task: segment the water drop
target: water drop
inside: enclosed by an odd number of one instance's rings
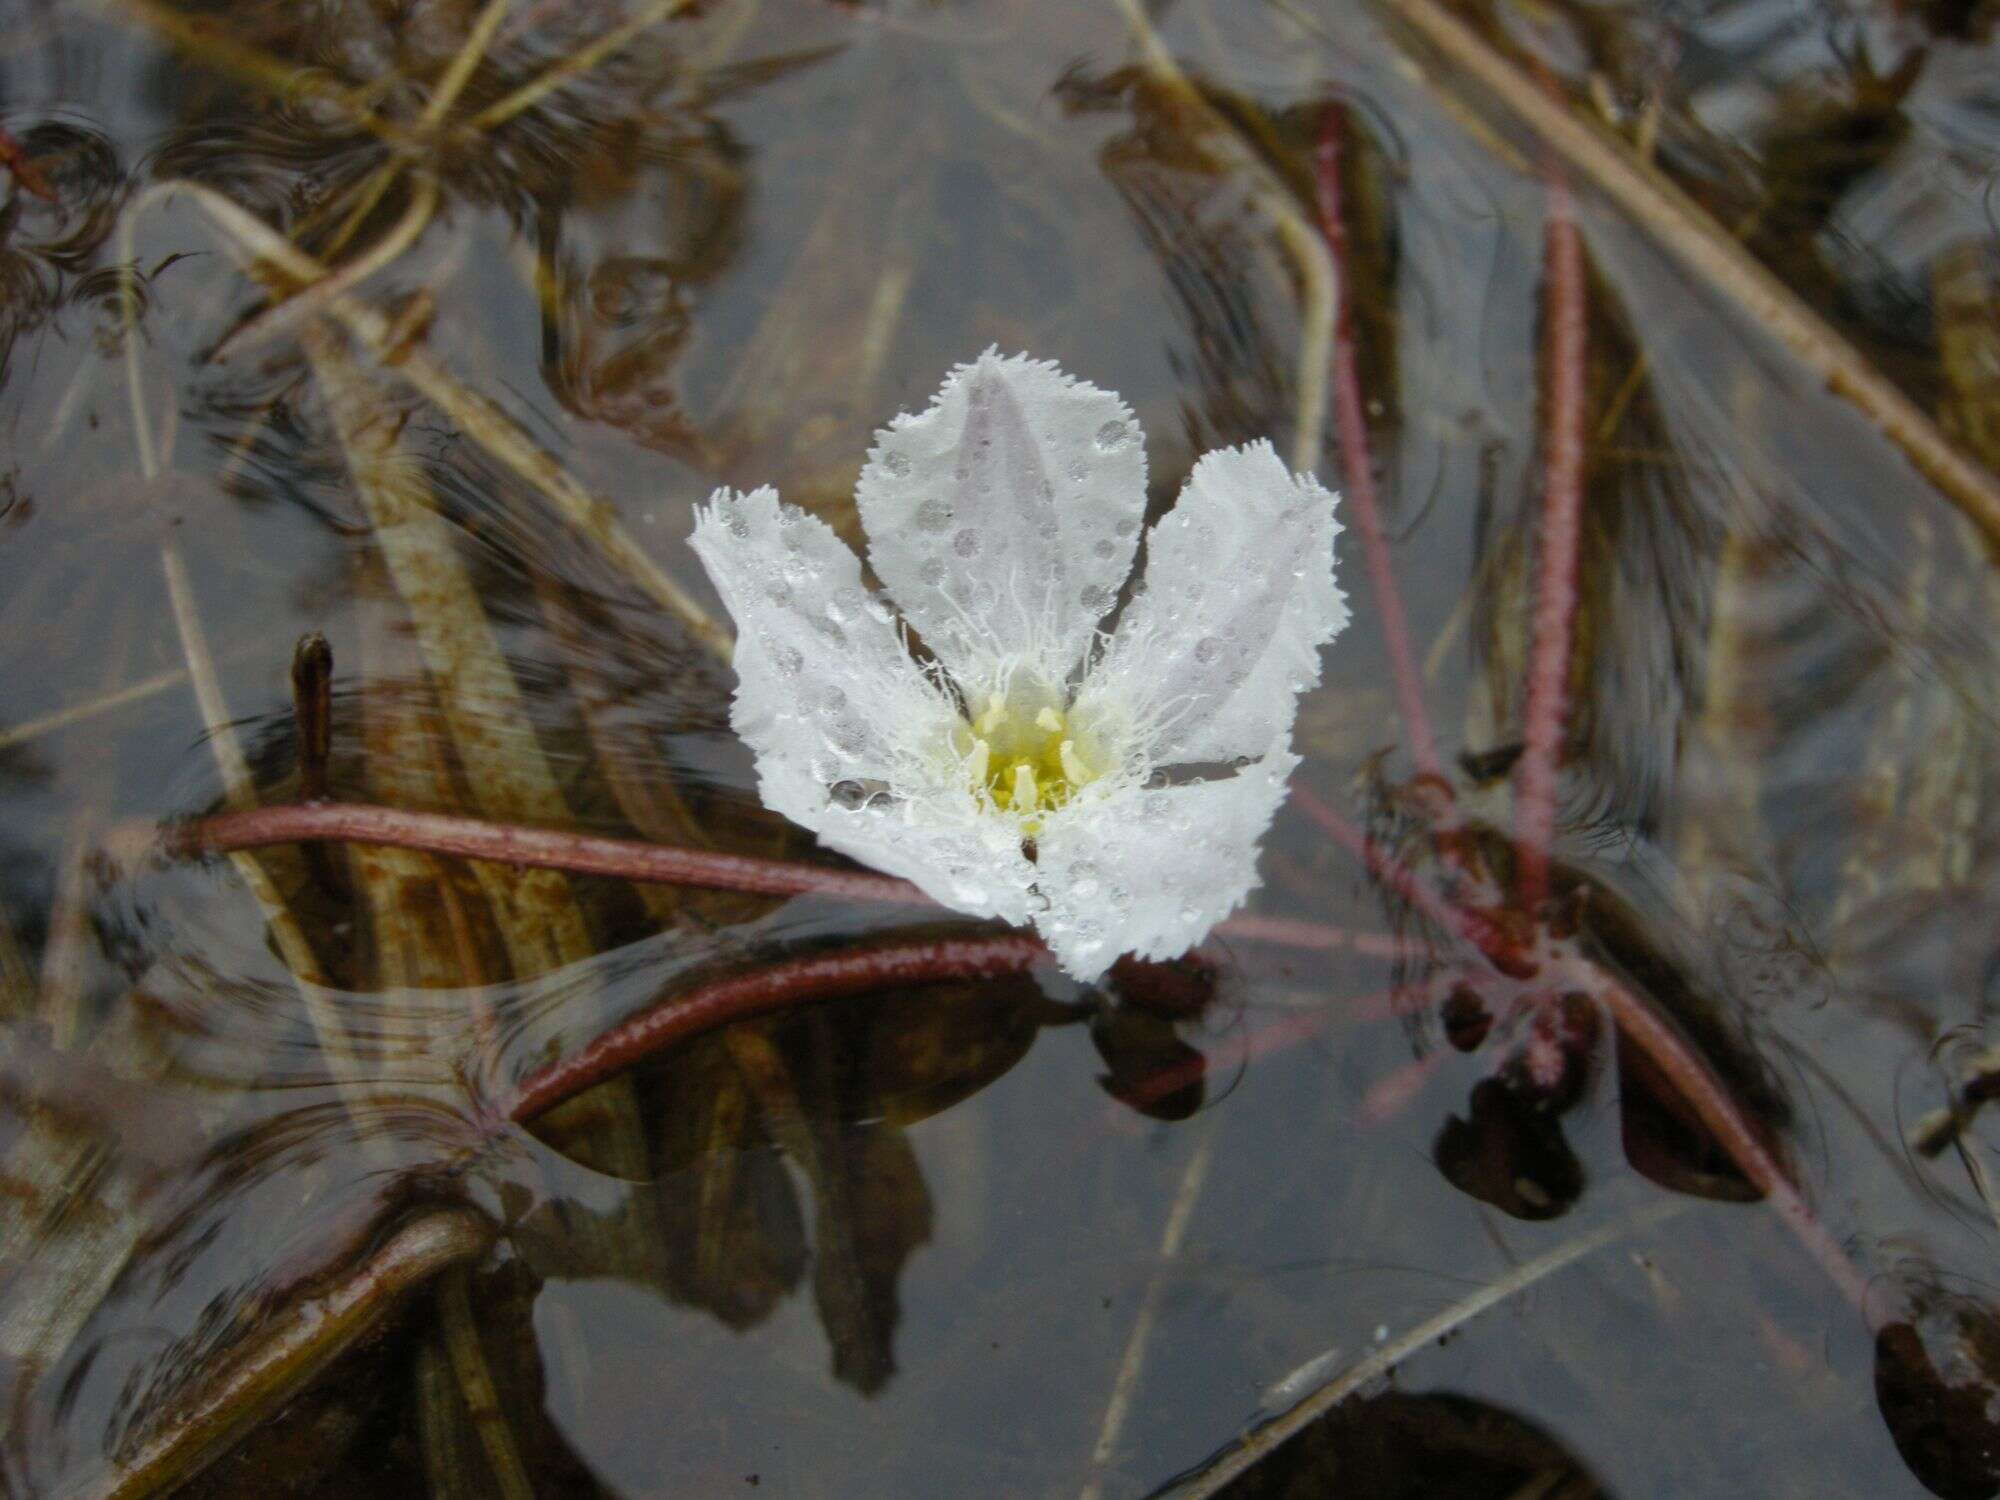
[[[942,584],[945,576],[945,569],[943,563],[936,559],[928,559],[919,567],[918,575],[921,582],[932,587]]]
[[[731,512],[726,523],[727,529],[732,536],[740,540],[747,539],[750,534],[750,527],[748,519],[741,511]]]
[[[1088,465],[1083,460],[1074,460],[1067,467],[1066,471],[1069,479],[1078,484],[1082,484],[1088,477],[1089,473]]]
[[[774,666],[779,674],[786,677],[796,676],[803,666],[802,654],[794,647],[781,641],[770,645],[770,652]]]
[[[1109,538],[1099,540],[1094,544],[1092,550],[1095,556],[1103,560],[1111,560],[1116,556],[1118,549],[1116,543]]]
[[[1121,420],[1112,420],[1104,423],[1098,430],[1095,437],[1096,444],[1101,449],[1109,450],[1122,446],[1129,438],[1129,429],[1126,423]]]
[[[924,501],[917,507],[914,517],[915,524],[919,530],[930,532],[941,532],[950,525],[952,518],[952,506],[942,498],[934,496]]]
[[[1100,615],[1111,607],[1114,597],[1109,589],[1093,584],[1082,589],[1078,597],[1080,605],[1085,609]]]
[[[1079,899],[1088,900],[1096,897],[1101,887],[1099,868],[1091,860],[1077,861],[1071,868],[1071,886],[1073,894]]]
[[[835,804],[851,809],[863,807],[869,799],[869,791],[865,784],[857,780],[847,779],[839,781],[827,788],[829,797]]]
[[[981,541],[980,534],[975,530],[969,528],[957,532],[953,538],[952,545],[954,553],[960,558],[970,559],[979,553]]]
[[[1121,538],[1126,538],[1135,534],[1140,526],[1136,518],[1127,517],[1118,521],[1115,525],[1114,530],[1116,535]]]
[[[906,454],[899,450],[890,450],[883,455],[882,466],[885,472],[896,479],[905,477],[911,472],[911,463]]]
[[[1215,636],[1205,636],[1197,641],[1193,650],[1194,660],[1203,665],[1212,664],[1220,654],[1222,647],[1221,641]]]

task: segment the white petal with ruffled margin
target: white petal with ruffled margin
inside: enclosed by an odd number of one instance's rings
[[[1042,903],[1032,890],[1037,870],[1023,855],[1018,829],[994,819],[962,785],[904,798],[883,795],[853,809],[835,805],[824,810],[813,826],[822,844],[881,871],[907,879],[944,907],[1027,926],[1035,918]]]
[[[1194,946],[1256,887],[1259,840],[1283,801],[1298,758],[1280,743],[1235,774],[1179,786],[1148,788],[1125,785],[1094,796],[1088,786],[1079,798],[1047,816],[1037,841],[1037,883],[1047,906],[1036,925],[1067,973],[1089,982],[1123,953],[1149,958],[1173,958]]]
[[[1144,583],[1122,616],[1115,635],[1079,690],[1075,718],[1110,739],[1142,743],[1155,767],[1227,761],[1255,755],[1288,735],[1298,696],[1319,680],[1318,648],[1345,626],[1349,609],[1333,580],[1334,498],[1309,476],[1294,478],[1267,441],[1207,454],[1196,464],[1174,508],[1148,531]]]
[[[1135,418],[1119,397],[1064,375],[1056,365],[988,352],[952,372],[925,413],[900,417],[881,433],[860,478],[856,499],[869,538],[870,562],[898,606],[962,687],[974,695],[994,689],[994,673],[1029,664],[1047,686],[1059,687],[1087,650],[1098,621],[1109,611],[1129,571],[1145,506],[1145,448]]]
[[[858,560],[827,526],[763,488],[746,496],[719,490],[698,513],[692,544],[741,629],[734,658],[738,679],[731,724],[756,755],[761,800],[773,810],[815,832],[828,846],[910,879],[935,898],[960,909],[1022,922],[1029,919],[1031,871],[1015,838],[979,813],[950,745],[957,705],[912,661],[887,606],[863,587]]]

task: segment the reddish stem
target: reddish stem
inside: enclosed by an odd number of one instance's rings
[[[215,815],[171,829],[165,838],[170,852],[183,855],[251,849],[270,845],[328,840],[360,842],[652,883],[679,884],[774,895],[820,894],[854,900],[909,905],[931,904],[915,887],[901,880],[786,861],[495,823],[464,817],[365,804],[313,803],[273,805]]]
[[[1246,913],[1225,920],[1214,929],[1217,935],[1226,938],[1310,951],[1331,951],[1345,948],[1368,956],[1395,959],[1411,956],[1411,944],[1390,934],[1349,930],[1278,915]]]
[[[1364,1125],[1377,1126],[1385,1124],[1403,1111],[1417,1096],[1436,1074],[1449,1054],[1438,1049],[1418,1056],[1373,1083],[1366,1092],[1357,1110],[1357,1116]]]
[[[1402,600],[1394,577],[1371,460],[1352,323],[1347,236],[1341,210],[1342,106],[1332,103],[1323,110],[1315,158],[1315,178],[1319,225],[1336,272],[1336,306],[1331,377],[1334,399],[1334,416],[1348,500],[1351,504],[1395,682],[1399,710],[1418,770],[1442,779],[1442,769],[1424,703],[1421,680],[1410,641]]]
[[[978,938],[948,938],[821,954],[710,981],[626,1019],[575,1053],[534,1071],[521,1083],[506,1109],[506,1118],[521,1123],[633,1066],[639,1061],[692,1036],[747,1018],[887,987],[1021,974],[1049,956],[1040,941],[1020,934]]]
[[[219,814],[173,827],[164,834],[165,847],[174,855],[187,856],[324,840],[361,842],[646,883],[674,884],[774,895],[812,894],[848,900],[910,906],[936,905],[913,885],[900,879],[791,861],[687,849],[640,840],[601,837],[367,804],[322,802],[279,804]],[[1345,946],[1369,955],[1400,957],[1404,945],[1388,935],[1353,932],[1283,917],[1246,914],[1217,925],[1217,936],[1308,950],[1330,950]]]
[[[1370,837],[1309,788],[1294,781],[1290,792],[1293,803],[1363,864],[1370,877],[1394,890],[1403,900],[1449,932],[1485,952],[1490,939],[1465,913],[1449,902],[1391,852]]]
[[[1523,719],[1523,749],[1516,786],[1515,836],[1518,852],[1518,897],[1523,909],[1532,910],[1546,897],[1555,816],[1556,774],[1562,749],[1577,599],[1584,458],[1586,307],[1582,245],[1567,184],[1552,174],[1546,188],[1545,266],[1547,390],[1543,455],[1544,482],[1537,577]]]
[[[1623,1038],[1640,1048],[1695,1111],[1699,1119],[1829,1277],[1836,1287],[1866,1317],[1870,1316],[1867,1281],[1844,1250],[1821,1223],[1761,1135],[1757,1132],[1703,1057],[1660,1014],[1649,1001],[1620,984],[1580,954],[1569,962],[1572,978],[1606,1008]]]

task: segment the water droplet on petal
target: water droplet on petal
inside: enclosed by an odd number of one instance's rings
[[[935,587],[943,582],[945,575],[944,563],[936,559],[930,559],[921,564],[918,571],[919,580],[926,585]]]
[[[952,506],[940,497],[933,496],[920,504],[915,511],[914,522],[918,529],[927,532],[941,532],[950,525],[952,518]]]
[[[1095,437],[1096,444],[1100,449],[1111,450],[1121,446],[1129,439],[1129,426],[1121,420],[1112,420],[1104,423],[1098,430]]]
[[[952,544],[954,553],[961,558],[970,559],[979,553],[981,542],[980,534],[975,530],[969,528],[959,531],[953,538]]]
[[[1109,538],[1099,540],[1094,544],[1092,550],[1095,556],[1104,560],[1110,560],[1116,556],[1118,549],[1116,543]]]
[[[1071,889],[1075,897],[1082,900],[1094,899],[1101,887],[1100,871],[1092,861],[1077,861],[1071,868]]]
[[[910,473],[911,463],[906,454],[899,450],[890,450],[884,454],[881,462],[885,472],[896,479],[905,477]]]
[[[1221,653],[1222,643],[1216,636],[1205,636],[1197,641],[1193,650],[1194,660],[1203,665],[1212,664]]]
[[[1080,605],[1085,609],[1096,614],[1102,614],[1110,608],[1114,600],[1114,596],[1110,590],[1099,585],[1091,585],[1082,589],[1078,597]]]
[[[748,519],[740,510],[729,514],[726,523],[726,528],[731,535],[740,540],[747,539],[750,534],[750,527]]]

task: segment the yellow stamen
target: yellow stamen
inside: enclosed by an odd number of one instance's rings
[[[1038,836],[1043,814],[1066,803],[1079,788],[1099,778],[1072,737],[1066,711],[1038,692],[1025,705],[993,692],[976,714],[970,714],[954,728],[952,745],[971,790],[994,809],[1018,820],[1024,839]]]

